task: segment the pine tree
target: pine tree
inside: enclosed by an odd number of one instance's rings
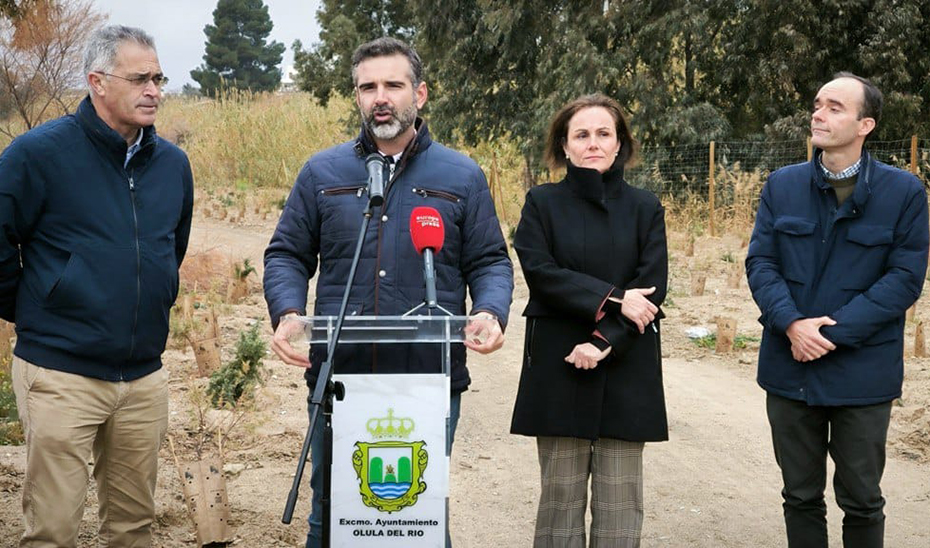
[[[198,82],[204,95],[211,96],[223,89],[231,88],[256,91],[271,91],[277,88],[281,79],[281,70],[277,67],[281,62],[285,46],[278,42],[266,42],[273,27],[267,7],[262,0],[219,0],[213,13],[214,23],[203,28],[207,37],[203,66],[191,71],[191,77]]]
[[[325,106],[333,93],[351,97],[354,91],[351,76],[351,58],[354,51],[359,45],[382,36],[391,36],[410,42],[413,37],[410,10],[407,0],[323,0],[322,5],[317,12],[317,19],[321,27],[320,42],[306,49],[299,40],[293,44],[298,88],[311,93]]]

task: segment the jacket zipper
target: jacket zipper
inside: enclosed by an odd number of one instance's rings
[[[536,319],[534,318],[528,318],[529,332],[529,339],[527,347],[526,358],[526,364],[527,368],[532,368],[532,359],[534,344],[535,335]]]
[[[129,357],[130,362],[134,353],[135,340],[138,323],[139,310],[141,302],[141,257],[139,237],[139,233],[136,204],[134,179],[131,172],[128,180],[133,217],[134,239],[137,263],[136,281],[137,283],[137,297],[134,315],[133,325],[131,335],[131,343]],[[122,379],[122,370],[119,377]]]
[[[412,191],[424,198],[432,197],[439,198],[456,203],[460,202],[460,198],[451,193],[429,189],[419,188],[412,188]]]
[[[361,185],[359,186],[349,186],[324,189],[319,191],[320,195],[335,195],[356,194],[360,199],[366,187]]]
[[[653,321],[650,325],[654,339],[655,354],[656,360],[656,365],[661,364],[661,355],[659,335],[656,325]]]

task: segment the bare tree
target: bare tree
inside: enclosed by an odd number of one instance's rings
[[[91,0],[35,0],[21,4],[14,18],[0,20],[0,110],[4,120],[0,127],[0,133],[12,137],[24,130],[30,129],[54,116],[70,112],[75,103],[82,97],[79,88],[83,85],[82,58],[83,46],[88,35],[103,23],[106,17],[93,9]]]

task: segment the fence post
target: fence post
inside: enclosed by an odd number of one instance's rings
[[[715,153],[715,141],[711,141],[709,149],[709,195],[708,199],[709,209],[709,232],[711,237],[715,237]]]
[[[492,152],[492,166],[491,175],[493,183],[492,188],[492,200],[497,208],[499,218],[503,220],[505,225],[510,225],[504,208],[504,199],[500,179],[500,175],[498,167],[498,158],[497,158],[496,150]]]
[[[810,137],[807,137],[806,141],[807,153],[807,161],[810,162],[812,158],[813,152],[812,146],[812,142]]]
[[[918,171],[917,166],[918,144],[918,139],[917,135],[912,135],[911,141],[910,156],[910,170],[912,174],[917,175]]]
[[[495,186],[497,175],[497,164],[496,151],[492,149],[492,159],[490,179],[488,182],[489,189],[491,194],[492,202],[496,204],[496,191]]]

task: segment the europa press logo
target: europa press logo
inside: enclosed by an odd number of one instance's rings
[[[367,422],[366,427],[373,440],[383,440],[370,442],[356,442],[352,458],[353,466],[360,482],[360,494],[365,505],[383,512],[391,513],[416,504],[418,496],[426,490],[427,486],[422,477],[428,463],[428,452],[424,449],[425,441],[405,442],[415,428],[413,419],[393,416],[393,409],[388,409],[386,417],[372,418]]]

